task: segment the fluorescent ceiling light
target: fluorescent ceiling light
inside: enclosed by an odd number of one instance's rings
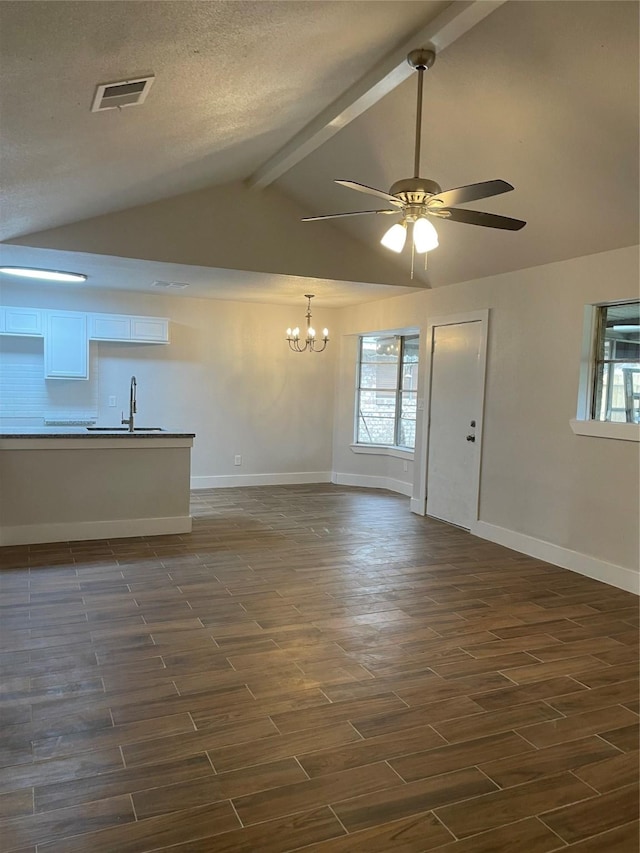
[[[611,328],[615,331],[622,332],[635,332],[640,331],[640,325],[634,324],[623,324],[621,325],[615,325]]]
[[[8,266],[4,266],[0,268],[0,273],[17,276],[42,280],[58,282],[83,282],[87,280],[87,275],[62,271]]]

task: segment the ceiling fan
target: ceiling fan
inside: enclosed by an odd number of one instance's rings
[[[486,181],[443,191],[436,182],[419,176],[422,111],[423,79],[424,71],[431,67],[435,61],[435,52],[428,49],[417,49],[408,53],[407,63],[418,72],[417,105],[415,140],[414,176],[396,181],[387,192],[348,180],[334,180],[340,185],[384,199],[392,208],[360,211],[305,217],[302,221],[313,221],[371,214],[399,214],[403,218],[385,233],[380,241],[384,246],[398,253],[402,251],[407,237],[407,225],[412,224],[412,249],[419,253],[426,253],[438,246],[438,235],[429,217],[506,230],[515,231],[525,227],[526,221],[479,211],[457,208],[450,205],[462,204],[505,193],[515,188],[504,180]]]

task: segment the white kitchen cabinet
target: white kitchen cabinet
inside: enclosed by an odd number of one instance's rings
[[[88,379],[88,354],[89,340],[135,343],[169,344],[169,318],[95,313],[2,306],[0,310],[0,335],[44,337],[45,379]]]
[[[131,318],[126,315],[100,314],[91,314],[89,317],[89,338],[93,340],[127,341],[131,341]]]
[[[87,316],[83,313],[51,310],[46,312],[46,327],[44,352],[45,378],[88,379],[88,351]]]
[[[144,342],[169,343],[169,322],[167,318],[131,316],[131,341]]]
[[[0,310],[0,334],[22,336],[43,336],[42,312],[38,309],[15,307],[5,307]]]
[[[93,340],[140,343],[169,343],[169,322],[168,318],[109,314],[90,314],[89,319],[89,338]]]

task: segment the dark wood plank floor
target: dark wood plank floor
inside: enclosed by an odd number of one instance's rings
[[[407,499],[390,493],[322,485],[206,491],[193,494],[194,529],[192,535],[2,548],[1,623],[0,846],[5,853],[140,853],[161,850],[176,853],[287,853],[377,853],[477,853],[571,851],[575,853],[638,853],[638,600],[632,595],[481,540],[455,528],[410,514]]]

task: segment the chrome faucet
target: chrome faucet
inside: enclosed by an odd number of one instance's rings
[[[134,415],[137,411],[136,399],[137,383],[135,375],[131,377],[130,386],[130,400],[129,419],[124,419],[124,412],[122,412],[122,416],[121,423],[128,425],[129,431],[134,432]]]

